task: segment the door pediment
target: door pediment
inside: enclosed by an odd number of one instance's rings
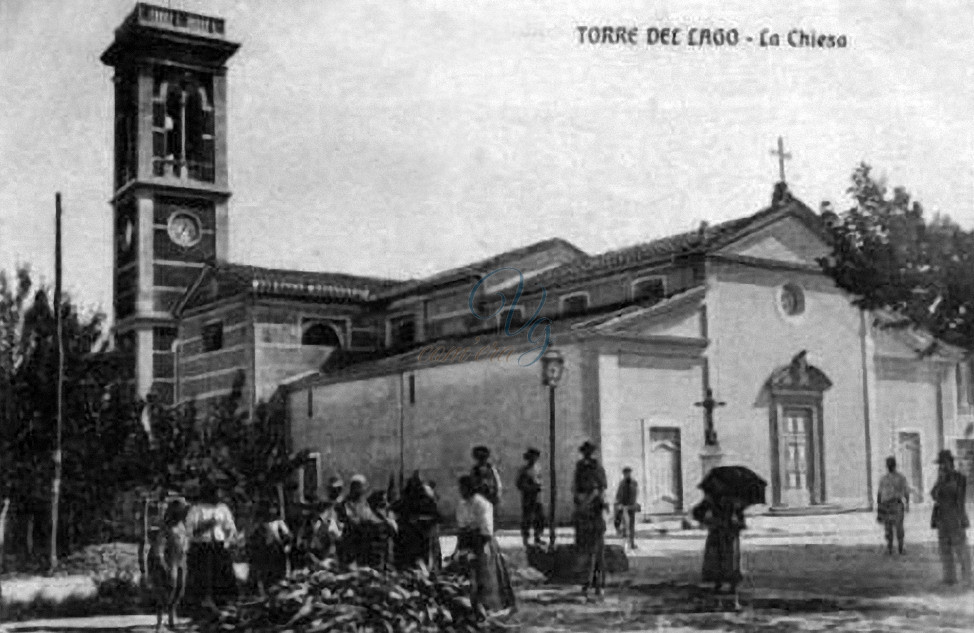
[[[786,392],[814,392],[821,393],[832,387],[832,382],[823,371],[807,362],[807,352],[803,350],[793,358],[789,364],[778,368],[773,372],[768,380],[768,386],[773,393]]]

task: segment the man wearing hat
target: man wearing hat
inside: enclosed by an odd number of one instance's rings
[[[502,488],[500,477],[496,467],[489,460],[491,453],[487,447],[483,445],[472,448],[472,457],[476,461],[470,472],[475,488],[475,492],[479,493],[495,507],[495,512],[501,496]]]
[[[578,448],[584,457],[576,463],[573,481],[573,490],[575,506],[575,544],[586,570],[586,581],[582,588],[583,594],[587,596],[588,589],[593,586],[597,597],[603,596],[605,580],[605,538],[606,524],[604,514],[606,507],[604,495],[607,486],[605,470],[593,456],[597,448],[591,441],[586,441]]]
[[[534,541],[536,546],[540,546],[542,542],[541,536],[544,529],[544,522],[543,509],[540,499],[542,484],[542,478],[541,469],[537,463],[541,452],[531,446],[524,454],[525,465],[518,470],[517,487],[521,494],[521,504],[522,510],[521,533],[524,546],[527,550],[529,543],[529,535],[532,528],[534,532]]]
[[[966,530],[969,526],[969,520],[965,509],[966,489],[966,477],[954,469],[954,459],[950,450],[941,450],[936,461],[939,467],[937,481],[931,493],[934,503],[931,526],[938,531],[938,542],[940,555],[943,567],[944,583],[950,585],[956,584],[957,580],[954,560],[959,558],[962,578],[965,585],[972,585],[971,553],[968,546]]]

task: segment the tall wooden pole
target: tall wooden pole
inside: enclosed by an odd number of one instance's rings
[[[549,498],[549,548],[554,551],[556,535],[556,444],[555,401],[555,392],[556,386],[553,384],[549,386],[549,487],[550,491]]]
[[[64,356],[62,309],[61,303],[62,291],[62,217],[61,194],[56,192],[55,278],[54,305],[55,328],[57,340],[56,426],[56,436],[53,457],[54,471],[52,481],[50,549],[50,566],[53,570],[58,564],[58,529],[59,505],[62,471],[62,447]]]

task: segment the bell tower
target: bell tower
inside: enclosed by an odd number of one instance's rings
[[[151,392],[163,402],[172,402],[174,379],[173,347],[177,326],[170,309],[207,263],[226,259],[228,231],[228,184],[226,124],[226,63],[240,45],[226,40],[223,19],[139,3],[116,31],[114,40],[100,60],[114,69],[115,105],[114,193],[112,197],[114,242],[113,301],[117,347],[128,358],[136,396],[142,397]]]

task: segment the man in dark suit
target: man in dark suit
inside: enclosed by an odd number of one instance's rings
[[[968,546],[966,530],[970,526],[965,506],[966,494],[966,477],[954,469],[954,459],[950,450],[941,450],[936,462],[939,466],[938,479],[931,493],[934,503],[931,526],[938,531],[938,542],[944,577],[944,583],[950,585],[956,584],[957,580],[954,560],[958,559],[964,585],[972,586],[971,552]]]

